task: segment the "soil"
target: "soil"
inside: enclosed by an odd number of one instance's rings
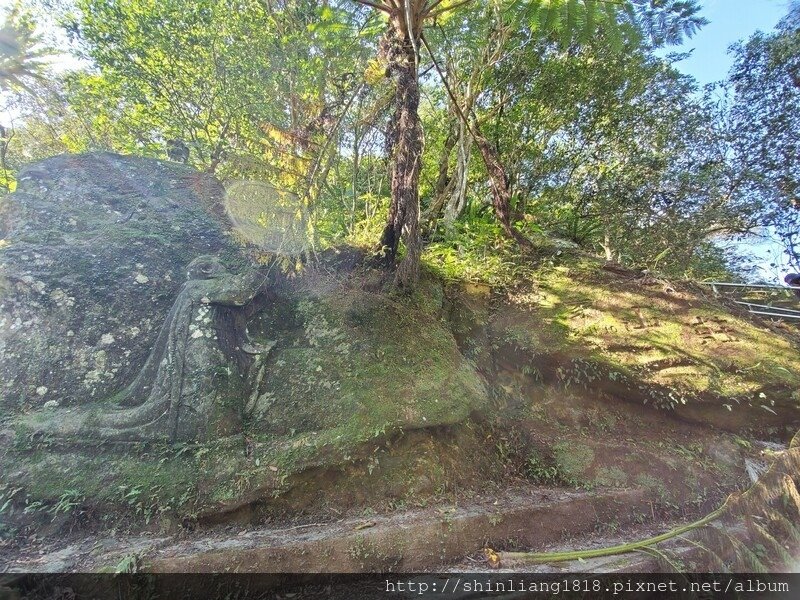
[[[481,549],[541,551],[601,547],[662,532],[712,511],[731,493],[749,486],[744,458],[764,459],[765,444],[746,450],[736,443],[734,435],[682,421],[676,417],[652,411],[629,411],[627,405],[581,397],[557,397],[542,393],[537,408],[549,416],[517,421],[517,428],[484,434],[500,436],[497,443],[514,449],[506,458],[506,488],[497,485],[455,490],[430,501],[427,506],[396,510],[385,503],[366,508],[340,502],[335,493],[315,511],[316,520],[287,512],[274,515],[264,524],[264,514],[239,514],[237,519],[167,534],[155,532],[127,533],[122,523],[119,532],[82,532],[80,524],[63,519],[38,535],[7,540],[0,553],[0,562],[10,572],[78,572],[114,570],[131,557],[139,567],[158,572],[325,572],[479,570],[488,568]],[[529,449],[548,449],[553,439],[558,447],[592,448],[591,462],[563,465],[567,472],[559,476],[572,479],[541,484],[521,474],[520,458]],[[642,564],[643,558],[630,556],[557,566],[555,570],[616,570]]]
[[[751,475],[786,457],[787,497],[794,499],[798,449],[787,450],[799,422],[796,334],[770,331],[689,289],[653,292],[643,282],[617,281],[614,274],[598,274],[595,264],[587,287],[577,291],[567,285],[575,273],[547,272],[528,289],[498,291],[476,286],[447,290],[435,279],[422,280],[423,293],[411,302],[364,289],[364,274],[329,279],[312,294],[297,288],[273,314],[261,316],[264,334],[282,331],[269,367],[276,403],[261,424],[261,437],[244,435],[229,444],[195,448],[191,472],[180,468],[189,453],[129,449],[124,456],[146,489],[165,490],[176,483],[166,464],[205,494],[201,510],[189,515],[182,504],[121,505],[113,494],[105,504],[87,495],[61,511],[64,484],[55,458],[69,453],[55,447],[17,447],[14,430],[5,431],[3,445],[51,478],[39,501],[11,494],[17,519],[3,530],[0,570],[15,572],[71,572],[137,570],[161,572],[353,572],[478,570],[490,568],[481,551],[538,551],[603,547],[660,533],[707,514],[752,485]],[[82,483],[139,491],[114,470],[120,458],[99,451],[75,459]],[[652,556],[627,556],[525,568],[548,571],[653,570],[668,567]],[[681,540],[663,546],[673,562],[692,559],[696,547]],[[761,494],[753,501],[772,511],[774,498]],[[727,531],[752,535],[746,526],[731,521]],[[774,525],[791,536],[794,530],[776,518]],[[406,335],[386,341],[386,328]],[[92,479],[94,464],[105,478]]]

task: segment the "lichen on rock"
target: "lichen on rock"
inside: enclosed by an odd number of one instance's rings
[[[184,167],[160,161],[101,153],[77,156],[65,155],[44,160],[21,170],[17,191],[0,202],[0,307],[0,404],[7,412],[41,405],[36,389],[45,385],[48,395],[67,406],[106,398],[134,380],[149,352],[185,277],[180,275],[191,261],[203,254],[231,255],[236,251],[225,232],[229,229],[220,203],[225,190],[215,179]]]
[[[205,441],[241,432],[241,401],[247,393],[243,385],[249,379],[247,371],[254,361],[248,359],[247,354],[261,355],[257,349],[241,350],[247,345],[244,306],[252,301],[269,277],[255,270],[240,276],[230,274],[218,259],[212,256],[201,256],[187,266],[187,278],[166,318],[150,354],[133,382],[115,394],[112,403],[104,402],[63,410],[57,413],[34,414],[25,423],[35,434],[70,440],[74,443],[84,440],[99,441],[147,441],[178,442]],[[104,333],[103,345],[113,343],[113,337]],[[219,328],[231,331],[218,333]]]

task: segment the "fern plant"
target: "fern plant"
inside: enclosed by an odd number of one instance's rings
[[[30,91],[29,87],[26,81],[32,78],[41,79],[46,57],[51,53],[43,44],[41,38],[35,31],[35,24],[30,15],[23,10],[20,4],[15,4],[7,13],[3,24],[0,28],[0,89],[13,89],[17,88]]]
[[[536,0],[530,1],[514,0],[509,3],[509,10],[522,10],[532,31],[560,42],[565,45],[573,43],[585,43],[601,32],[612,42],[620,43],[626,35],[642,35],[654,46],[659,46],[679,44],[684,37],[691,37],[703,26],[707,24],[707,20],[699,15],[700,8],[695,0]]]

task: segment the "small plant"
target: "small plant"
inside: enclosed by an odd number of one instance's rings
[[[84,503],[85,498],[81,493],[76,490],[66,490],[58,499],[55,503],[51,503],[41,500],[27,501],[23,513],[27,515],[41,513],[50,515],[54,521],[59,514],[69,514]]]
[[[445,509],[440,509],[440,513],[442,518],[442,522],[448,531],[448,532],[452,532],[454,524],[454,517],[456,509],[454,508],[449,508]]]
[[[137,553],[132,553],[124,556],[115,567],[114,574],[134,574],[140,571],[139,570],[141,565],[141,558]]]
[[[624,487],[627,483],[627,475],[623,470],[616,466],[612,466],[610,467],[598,469],[596,478],[596,482],[598,485],[612,487]]]
[[[56,503],[49,510],[50,514],[52,514],[54,519],[60,514],[67,514],[72,512],[83,503],[85,499],[83,495],[76,490],[66,490],[60,497]]]
[[[556,464],[549,464],[537,453],[533,453],[528,458],[525,465],[525,475],[531,480],[541,484],[553,485],[558,483],[562,479]]]
[[[351,559],[359,563],[359,567],[363,569],[367,567],[367,562],[371,559],[380,559],[384,558],[379,555],[376,548],[373,543],[369,542],[365,537],[360,535],[355,540],[352,545],[348,548],[348,554]]]
[[[572,442],[563,441],[558,443],[553,447],[555,462],[558,470],[565,482],[576,487],[581,484],[582,478],[584,474],[594,461],[595,456],[592,447],[572,443]]]
[[[12,505],[14,498],[22,489],[21,487],[17,487],[9,489],[8,486],[4,486],[0,494],[0,514],[5,513]]]
[[[379,467],[380,462],[378,457],[373,456],[368,459],[367,470],[369,475],[372,475],[375,470]]]
[[[150,523],[154,516],[163,511],[159,507],[157,497],[154,493],[147,497],[142,487],[134,486],[121,485],[118,489],[122,501],[134,510],[136,514],[144,517],[146,525]]]

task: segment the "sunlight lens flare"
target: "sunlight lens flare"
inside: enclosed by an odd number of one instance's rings
[[[225,202],[226,212],[236,231],[245,241],[269,252],[286,255],[298,255],[305,251],[309,244],[307,211],[299,197],[290,191],[280,189],[266,182],[258,181],[240,181],[232,184],[226,189]]]

